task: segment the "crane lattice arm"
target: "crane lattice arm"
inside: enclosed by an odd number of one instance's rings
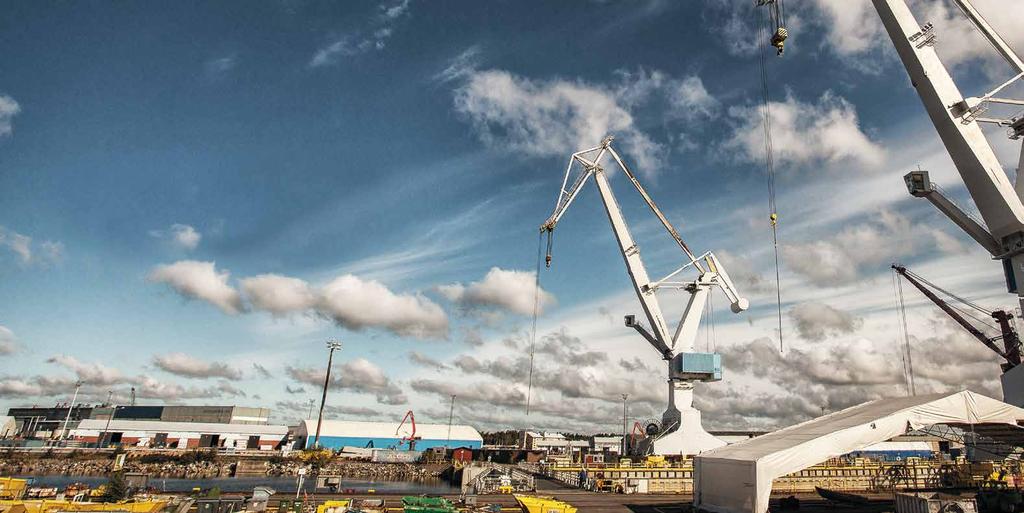
[[[1002,310],[991,312],[985,312],[998,322],[1001,333],[997,336],[991,337],[982,331],[963,314],[934,292],[937,291],[951,297],[957,297],[936,286],[902,266],[893,263],[892,268],[951,318],[982,343],[1005,360],[1003,367],[1004,371],[1021,364],[1021,350],[1019,337],[1012,323],[1012,314]],[[1000,340],[1004,343],[1002,349],[995,343]]]

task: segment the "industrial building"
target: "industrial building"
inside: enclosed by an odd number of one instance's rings
[[[360,447],[409,449],[409,441],[403,443],[403,439],[413,438],[416,451],[439,447],[481,449],[484,440],[476,428],[466,425],[428,424],[416,424],[414,432],[407,423],[404,427],[397,422],[370,422],[335,420],[324,420],[321,425],[319,443],[320,447],[332,449],[340,449],[344,447]],[[296,428],[295,437],[297,441],[296,448],[312,447],[317,429],[317,419],[302,421]]]
[[[591,452],[602,453],[606,452],[614,454],[618,454],[621,452],[622,444],[622,436],[603,436],[595,436],[591,438],[590,448]]]
[[[585,451],[590,449],[591,445],[590,441],[586,440],[571,440],[559,433],[525,431],[521,434],[519,447],[521,450],[534,451],[543,451],[550,455],[568,455]]]
[[[118,445],[133,447],[172,448],[226,448],[256,450],[271,450],[283,448],[288,440],[288,427],[258,424],[183,422],[172,422],[157,420],[111,420],[87,419],[81,421],[76,428],[70,430],[69,440],[83,444]]]
[[[192,422],[267,425],[271,411],[267,408],[231,406],[145,406],[129,405],[121,406],[99,405],[77,405],[71,408],[66,403],[50,407],[17,407],[9,409],[8,415],[14,418],[16,435],[23,438],[39,438],[43,439],[59,437],[66,422],[68,429],[77,427],[81,421],[89,419],[94,420],[130,420],[176,422]]]

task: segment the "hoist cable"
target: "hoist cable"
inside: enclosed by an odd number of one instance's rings
[[[783,319],[781,297],[781,283],[777,224],[778,220],[776,198],[776,179],[774,165],[772,130],[771,126],[770,93],[768,83],[766,48],[763,43],[759,43],[760,50],[759,55],[762,101],[761,111],[763,120],[762,126],[764,131],[766,177],[768,192],[769,219],[772,233],[775,269],[779,343],[780,353],[784,353],[783,330]],[[762,42],[770,30],[771,12],[761,18],[756,24],[758,28],[758,40]],[[777,3],[768,9],[779,7]]]
[[[535,347],[539,312],[540,294],[540,279],[542,255],[543,241],[544,232],[539,232],[538,237],[537,260],[535,274],[535,292],[533,313],[531,335],[528,386],[528,391],[526,401],[526,415],[529,415],[532,390],[532,382],[534,369]],[[547,254],[550,255],[551,245],[551,231],[548,231],[548,250]]]
[[[906,354],[907,370],[909,377],[909,391],[912,396],[916,396],[916,390],[912,360],[912,356],[908,324],[907,320],[902,281],[896,278],[895,283],[897,288],[898,298],[898,311],[901,324],[901,328],[904,336],[904,346]]]

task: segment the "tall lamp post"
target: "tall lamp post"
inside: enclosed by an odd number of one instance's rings
[[[450,444],[451,438],[451,432],[453,417],[454,406],[454,402],[456,398],[456,394],[451,394],[451,400],[450,411],[448,424],[447,439],[446,443],[445,448],[448,449]]]
[[[79,392],[79,390],[83,383],[81,380],[75,382],[75,390],[72,401],[69,407],[69,410],[63,425],[60,439],[63,440],[67,437],[67,429],[73,409],[77,400],[77,396]]]
[[[319,447],[319,441],[321,430],[323,415],[330,379],[333,356],[334,351],[342,348],[342,344],[340,342],[333,340],[329,340],[326,345],[329,350],[329,355],[326,375],[324,384],[315,437],[313,447],[315,449]]]
[[[627,449],[626,436],[628,427],[627,418],[627,404],[628,394],[623,394],[621,395],[623,402],[623,424],[622,447],[622,452],[620,453],[622,457],[625,457],[627,453]]]

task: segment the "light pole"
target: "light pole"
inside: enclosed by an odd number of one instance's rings
[[[623,402],[623,423],[622,446],[622,450],[620,454],[621,457],[625,457],[627,453],[626,436],[627,431],[628,427],[627,422],[627,404],[628,394],[625,393],[621,395]]]
[[[456,394],[451,394],[451,400],[450,411],[448,424],[447,439],[445,447],[448,450],[451,438],[451,432],[453,417],[454,406],[454,402],[456,398]]]
[[[312,409],[315,404],[315,399],[311,398],[308,400],[309,408],[307,415],[307,419],[311,418],[312,414]]]
[[[323,414],[330,380],[331,369],[334,351],[342,348],[341,343],[334,340],[330,340],[326,342],[329,350],[329,356],[322,396],[313,448],[315,449],[319,447],[319,441],[322,423]]]
[[[70,420],[71,414],[77,400],[77,396],[80,388],[83,383],[81,380],[75,382],[75,390],[72,401],[69,407],[69,410],[63,425],[60,439],[63,440],[66,438],[67,432],[67,427]]]
[[[109,415],[103,431],[97,443],[97,450],[99,450],[104,443],[111,421],[116,411],[116,407],[111,404],[113,391],[108,391],[107,405],[110,409]]]

